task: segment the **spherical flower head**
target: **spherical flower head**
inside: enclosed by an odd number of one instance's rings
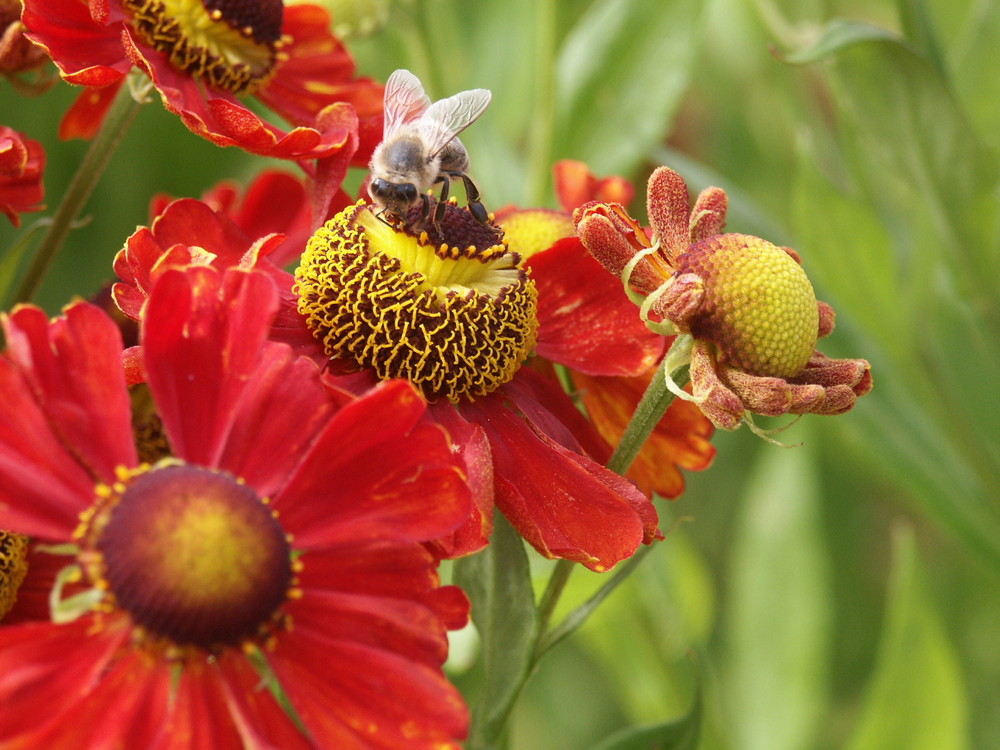
[[[594,203],[579,209],[574,216],[582,241],[605,267],[622,277],[627,292],[640,304],[643,317],[654,330],[691,336],[685,348],[674,354],[676,367],[689,363],[694,400],[717,427],[736,429],[750,412],[770,416],[807,413],[838,414],[849,410],[871,387],[870,365],[864,360],[831,360],[815,350],[817,340],[833,331],[834,313],[830,306],[818,301],[796,253],[753,236],[722,233],[727,206],[726,194],[716,187],[704,190],[690,209],[686,183],[675,171],[661,166],[649,179],[647,198],[652,231],[651,237],[619,205]]]
[[[23,535],[0,530],[0,622],[13,607],[17,599],[18,591],[27,573],[28,538]]]

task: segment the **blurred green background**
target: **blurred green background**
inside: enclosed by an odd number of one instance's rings
[[[645,177],[660,163],[678,169],[694,192],[712,183],[728,189],[731,202],[729,230],[753,233],[798,250],[821,298],[835,305],[839,325],[820,348],[829,355],[869,358],[876,388],[847,416],[805,418],[779,437],[795,449],[768,445],[745,429],[716,436],[718,456],[711,470],[690,477],[682,498],[658,504],[669,536],[578,633],[547,657],[517,708],[511,745],[516,750],[589,748],[622,727],[682,717],[702,692],[701,748],[788,750],[803,748],[943,750],[1000,747],[1000,397],[1000,257],[997,150],[1000,145],[1000,4],[990,0],[753,1],[747,0],[479,0],[350,3],[359,13],[387,12],[387,23],[370,36],[348,40],[362,73],[383,79],[398,66],[412,69],[435,99],[474,86],[493,90],[491,108],[464,136],[486,205],[554,205],[550,165],[560,157],[585,160],[598,175],[621,174],[637,181],[636,213],[641,213]],[[156,192],[195,197],[224,177],[246,181],[268,162],[201,141],[155,103],[140,113],[87,208],[89,223],[72,234],[39,299],[53,314],[74,295],[88,296],[109,278],[112,257],[137,225],[146,224],[148,200]],[[60,115],[78,93],[62,83],[35,100],[22,98],[0,80],[0,121],[45,143],[47,203],[53,209],[87,145],[54,138]],[[572,579],[564,606],[580,602],[603,579],[580,569]],[[453,677],[463,686],[475,683],[460,642]],[[0,251],[20,235],[0,220]],[[534,561],[540,587],[550,566]]]

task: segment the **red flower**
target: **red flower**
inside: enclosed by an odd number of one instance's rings
[[[76,546],[68,562],[82,583],[82,594],[59,602],[59,621],[0,626],[0,745],[26,747],[240,748],[455,747],[467,729],[466,709],[439,669],[446,654],[445,628],[463,624],[468,604],[458,588],[439,588],[434,559],[421,542],[447,533],[468,515],[469,495],[442,430],[426,420],[423,399],[404,382],[389,383],[341,406],[319,383],[316,365],[265,339],[278,299],[273,283],[261,272],[198,267],[163,271],[152,288],[142,326],[142,355],[162,434],[138,433],[143,442],[167,443],[172,454],[152,464],[139,463],[118,330],[102,310],[77,302],[51,323],[40,309],[24,305],[4,320],[9,350],[0,360],[3,418],[0,422],[0,526],[50,543]]]
[[[45,208],[40,203],[44,195],[42,176],[45,165],[45,153],[40,143],[24,136],[8,127],[0,126],[0,209],[17,228],[21,225],[20,213],[39,211]]]
[[[358,165],[366,163],[381,133],[382,88],[367,79],[354,78],[354,63],[340,42],[330,33],[328,14],[316,5],[298,4],[283,8],[280,0],[263,0],[257,4],[185,3],[148,3],[135,0],[26,0],[22,18],[28,37],[48,51],[66,81],[88,87],[61,124],[61,137],[91,137],[128,73],[135,66],[150,77],[168,110],[178,114],[188,129],[221,146],[236,146],[260,155],[291,159],[320,158],[358,147],[353,157]],[[251,94],[295,127],[288,132],[262,119],[237,98]],[[360,148],[351,141],[360,132]]]
[[[564,160],[554,165],[555,185],[562,211],[539,209],[508,209],[499,213],[497,219],[505,231],[509,246],[527,259],[537,279],[540,273],[553,278],[564,277],[567,267],[588,268],[592,276],[590,297],[607,294],[609,302],[599,307],[583,306],[570,316],[570,342],[577,329],[610,326],[618,332],[618,345],[637,340],[659,353],[644,369],[612,373],[601,370],[601,356],[580,358],[562,355],[562,362],[572,362],[572,378],[593,425],[608,444],[616,446],[651,379],[664,348],[672,342],[674,337],[661,338],[646,331],[634,309],[622,302],[622,284],[598,272],[598,266],[575,235],[571,211],[587,202],[598,199],[628,202],[634,193],[631,183],[620,177],[595,178],[583,162]],[[686,484],[681,470],[704,470],[711,465],[716,451],[709,441],[715,430],[694,404],[676,399],[668,409],[626,474],[646,492],[673,499],[681,495]],[[566,289],[546,296],[558,307],[572,295],[572,290]],[[593,320],[579,320],[580,312],[594,310]],[[614,309],[616,317],[607,317],[607,309]]]

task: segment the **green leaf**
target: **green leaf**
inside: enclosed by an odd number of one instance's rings
[[[898,528],[894,538],[894,564],[890,583],[888,608],[874,674],[861,710],[861,714],[847,750],[960,750],[967,747],[967,709],[962,679],[955,654],[928,594],[911,528]]]
[[[889,36],[879,41],[874,31],[868,39],[825,45],[831,64],[822,68],[832,88],[838,125],[837,157],[800,170],[797,198],[798,225],[805,268],[818,271],[819,287],[833,289],[841,326],[820,348],[831,353],[865,357],[872,361],[875,389],[850,417],[863,423],[865,443],[880,446],[877,467],[897,476],[927,513],[1000,569],[1000,507],[994,485],[1000,466],[1000,407],[987,398],[969,398],[994,378],[1000,362],[1000,240],[996,194],[1000,172],[995,156],[982,144],[938,69],[909,44]],[[847,347],[855,323],[867,333]]]
[[[509,712],[528,674],[537,631],[537,620],[527,555],[521,538],[501,514],[497,513],[490,545],[479,554],[455,562],[455,582],[464,589],[470,599],[472,619],[480,635],[482,647],[483,680],[481,693],[473,709],[473,725],[470,735],[469,748],[493,748],[504,731]]]
[[[730,653],[727,691],[733,711],[727,720],[734,746],[746,750],[782,750],[815,746],[826,701],[825,687],[830,643],[830,605],[828,555],[824,549],[820,509],[823,502],[811,442],[801,423],[795,427],[794,439],[784,432],[782,440],[803,440],[807,447],[783,449],[764,446],[740,507],[732,556],[730,614],[725,630]]]
[[[822,33],[811,46],[780,56],[783,61],[791,64],[802,65],[815,63],[853,45],[875,41],[901,41],[898,35],[886,29],[865,22],[845,19],[834,19],[825,26]]]
[[[591,750],[695,750],[698,745],[702,716],[702,704],[700,690],[696,695],[691,707],[687,714],[677,719],[654,726],[628,728],[607,738],[591,748]]]
[[[614,0],[593,4],[569,33],[560,51],[557,64],[555,158],[583,159],[599,174],[630,174],[664,137],[688,83],[701,28],[700,15],[702,4],[691,0],[674,0],[657,4],[654,11],[647,0]]]

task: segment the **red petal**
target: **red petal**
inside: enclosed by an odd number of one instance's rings
[[[432,547],[437,555],[444,559],[467,555],[485,547],[492,532],[494,503],[493,466],[489,443],[481,427],[465,420],[451,403],[432,404],[430,410],[434,419],[446,429],[463,465],[467,483],[472,495],[472,512],[467,520],[454,532],[433,542]]]
[[[327,748],[411,748],[415,750],[456,750],[468,727],[468,714],[460,694],[437,669],[411,660],[405,656],[326,636],[322,631],[302,627],[279,641],[271,662],[296,710],[319,746]]]
[[[124,77],[105,86],[86,87],[64,114],[59,126],[58,136],[61,140],[80,139],[90,140],[95,137],[119,91],[124,81]]]
[[[276,701],[270,691],[262,688],[261,677],[250,665],[244,655],[229,649],[218,660],[218,678],[202,688],[202,694],[210,694],[214,702],[216,692],[222,693],[230,719],[236,726],[242,741],[229,745],[205,743],[204,750],[223,747],[264,748],[279,748],[283,750],[310,750],[315,747],[291,721],[288,714]],[[219,713],[199,710],[212,723],[218,724]],[[205,669],[206,675],[216,677],[216,669]]]
[[[218,466],[242,478],[262,496],[272,497],[278,492],[335,410],[335,404],[320,383],[318,369],[312,361],[294,357],[286,346],[271,344],[264,347],[261,361],[250,376]]]
[[[482,399],[462,410],[467,416],[479,422],[487,432],[493,450],[498,506],[526,540],[545,556],[562,558],[580,562],[593,570],[602,571],[631,556],[641,542],[656,535],[656,512],[649,500],[629,482],[588,458],[569,451],[533,429],[526,421],[493,399]]]
[[[185,269],[167,269],[160,277],[150,296],[142,330],[142,342],[148,381],[175,454],[189,462],[216,467],[251,375],[261,362],[262,346],[277,304],[277,293],[272,281],[260,272],[231,269],[222,274],[205,266],[193,266]]]
[[[4,739],[9,741],[38,728],[46,719],[72,727],[76,721],[85,718],[72,712],[102,676],[114,655],[128,639],[130,630],[121,618],[111,624],[105,619],[105,627],[96,626],[94,616],[87,616],[65,625],[34,623],[0,628],[0,723]],[[52,747],[52,745],[27,743],[24,747]],[[99,711],[95,714],[107,721],[107,711]],[[83,747],[68,744],[62,747]]]
[[[444,628],[433,610],[410,596],[403,598],[394,598],[363,592],[350,593],[316,589],[307,591],[303,601],[291,603],[288,608],[297,629],[312,629],[332,639],[350,641],[382,650],[400,653],[415,661],[437,666],[444,662],[448,649]],[[310,556],[306,555],[303,562],[308,568]]]
[[[111,22],[110,17],[103,23],[93,18],[86,4],[77,0],[25,0],[22,18],[27,36],[46,50],[59,68],[62,76],[70,83],[89,86],[103,87],[122,79],[132,67],[124,52],[120,39],[121,25],[119,21]],[[116,17],[121,19],[120,10]]]
[[[639,318],[638,309],[625,295],[620,281],[609,274],[585,249],[578,238],[567,238],[558,242],[549,249],[532,257],[527,263],[538,290],[539,340],[536,352],[545,357],[591,375],[634,375],[649,369],[657,362],[663,350],[663,338],[651,332]]]
[[[36,308],[22,307],[12,314],[8,327],[9,356],[23,369],[50,423],[61,440],[93,477],[109,484],[116,480],[115,467],[132,466],[137,462],[131,427],[131,406],[122,369],[122,340],[118,327],[100,308],[80,301],[66,308],[63,317],[49,323],[44,313]]]
[[[4,417],[0,422],[0,528],[50,540],[68,540],[79,520],[79,515],[91,502],[94,485],[93,478],[68,454],[57,435],[53,433],[45,416],[32,397],[27,384],[13,365],[6,358],[0,358],[0,390],[4,395]]]
[[[286,487],[274,501],[286,528],[295,535],[297,548],[325,547],[349,540],[389,539],[424,542],[452,532],[471,512],[469,491],[442,429],[430,423],[420,421],[426,407],[420,395],[405,381],[389,381],[341,409],[330,421]]]
[[[229,718],[225,695],[225,685],[218,672],[218,668],[192,658],[180,672],[175,689],[171,696],[171,709],[159,734],[148,750],[209,750],[255,746],[243,743],[235,725]],[[269,693],[255,686],[249,689],[261,695],[262,700],[267,700]],[[224,652],[220,659],[228,660],[229,652]]]
[[[15,227],[20,227],[20,213],[39,211],[45,207],[40,203],[44,196],[42,180],[45,164],[45,151],[40,143],[4,126],[0,126],[0,211],[8,216]]]

